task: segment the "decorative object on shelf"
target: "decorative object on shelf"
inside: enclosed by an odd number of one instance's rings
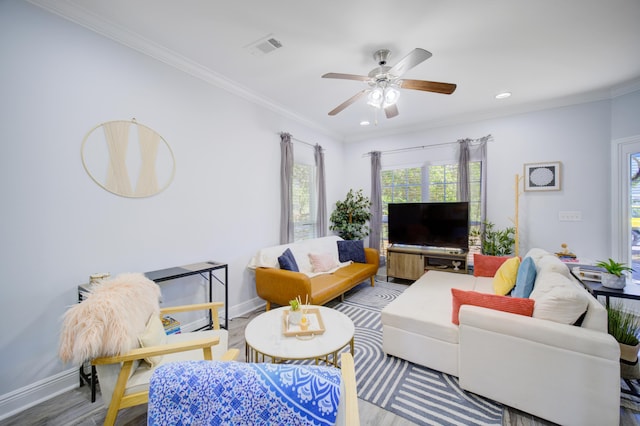
[[[371,203],[369,198],[363,195],[363,190],[361,189],[355,193],[350,189],[344,201],[337,201],[335,209],[331,215],[330,220],[332,224],[329,229],[337,232],[339,236],[346,240],[360,240],[369,235],[369,227],[365,224],[371,219],[371,214],[370,209]]]
[[[638,338],[638,334],[640,330],[640,318],[632,312],[624,308],[622,302],[618,302],[607,307],[608,321],[608,331],[616,340],[620,346],[620,352],[621,376],[624,378],[638,378],[640,375],[638,368],[638,353],[640,349],[640,342]]]
[[[560,178],[561,162],[549,162],[545,163],[532,163],[524,164],[524,191],[556,191],[561,189],[561,182]]]
[[[106,272],[107,273],[97,273],[90,275],[90,279],[89,284],[92,285],[96,284],[102,281],[102,280],[109,279],[110,277],[110,273]]]
[[[568,249],[568,245],[566,243],[562,243],[561,246],[562,250],[554,254],[561,260],[565,262],[576,262],[577,260],[577,256]]]
[[[89,131],[84,138],[81,147],[81,156],[84,168],[91,178],[104,189],[117,195],[134,198],[148,197],[160,193],[170,185],[175,173],[175,160],[169,144],[154,130],[139,123],[134,118],[128,122],[124,120],[101,123]]]
[[[509,227],[503,230],[495,229],[495,225],[491,221],[486,221],[484,224],[484,231],[481,236],[482,255],[503,256],[512,254],[514,249],[515,241],[515,227]]]
[[[599,261],[594,265],[602,268],[606,271],[602,275],[601,281],[603,286],[606,287],[616,289],[621,289],[625,287],[627,275],[626,274],[627,271],[634,271],[632,268],[622,263],[615,261],[609,257],[608,261]]]

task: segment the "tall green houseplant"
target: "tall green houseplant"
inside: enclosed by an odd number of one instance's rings
[[[503,256],[512,254],[514,252],[515,238],[515,228],[509,227],[502,230],[496,229],[494,223],[487,221],[484,224],[484,232],[481,237],[482,253],[486,255]]]
[[[339,236],[346,240],[359,240],[369,235],[370,228],[366,225],[371,216],[370,208],[371,204],[370,199],[363,195],[362,188],[356,192],[350,189],[344,201],[337,201],[335,209],[330,217],[331,224],[329,229],[337,232]]]

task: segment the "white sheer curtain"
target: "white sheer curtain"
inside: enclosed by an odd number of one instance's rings
[[[381,152],[375,151],[371,153],[371,213],[370,224],[369,247],[380,251],[381,239],[382,215],[381,182]]]
[[[291,140],[291,135],[284,132],[280,134],[281,138],[281,211],[280,234],[280,244],[286,244],[294,241],[294,227],[292,211],[292,197],[293,159],[293,148]]]
[[[314,154],[316,166],[317,203],[316,226],[316,237],[322,237],[326,236],[327,230],[326,191],[324,157],[324,153],[322,147],[317,143],[314,148]]]

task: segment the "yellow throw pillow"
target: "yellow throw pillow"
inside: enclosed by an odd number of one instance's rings
[[[494,293],[500,295],[507,295],[512,290],[516,283],[518,269],[520,264],[520,257],[513,257],[504,262],[496,272],[493,282]]]

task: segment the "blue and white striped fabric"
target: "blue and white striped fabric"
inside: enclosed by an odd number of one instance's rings
[[[148,425],[335,425],[340,397],[340,370],[331,367],[282,364],[253,364],[234,362],[208,361],[188,361],[167,364],[156,369],[150,381],[148,412]]]

